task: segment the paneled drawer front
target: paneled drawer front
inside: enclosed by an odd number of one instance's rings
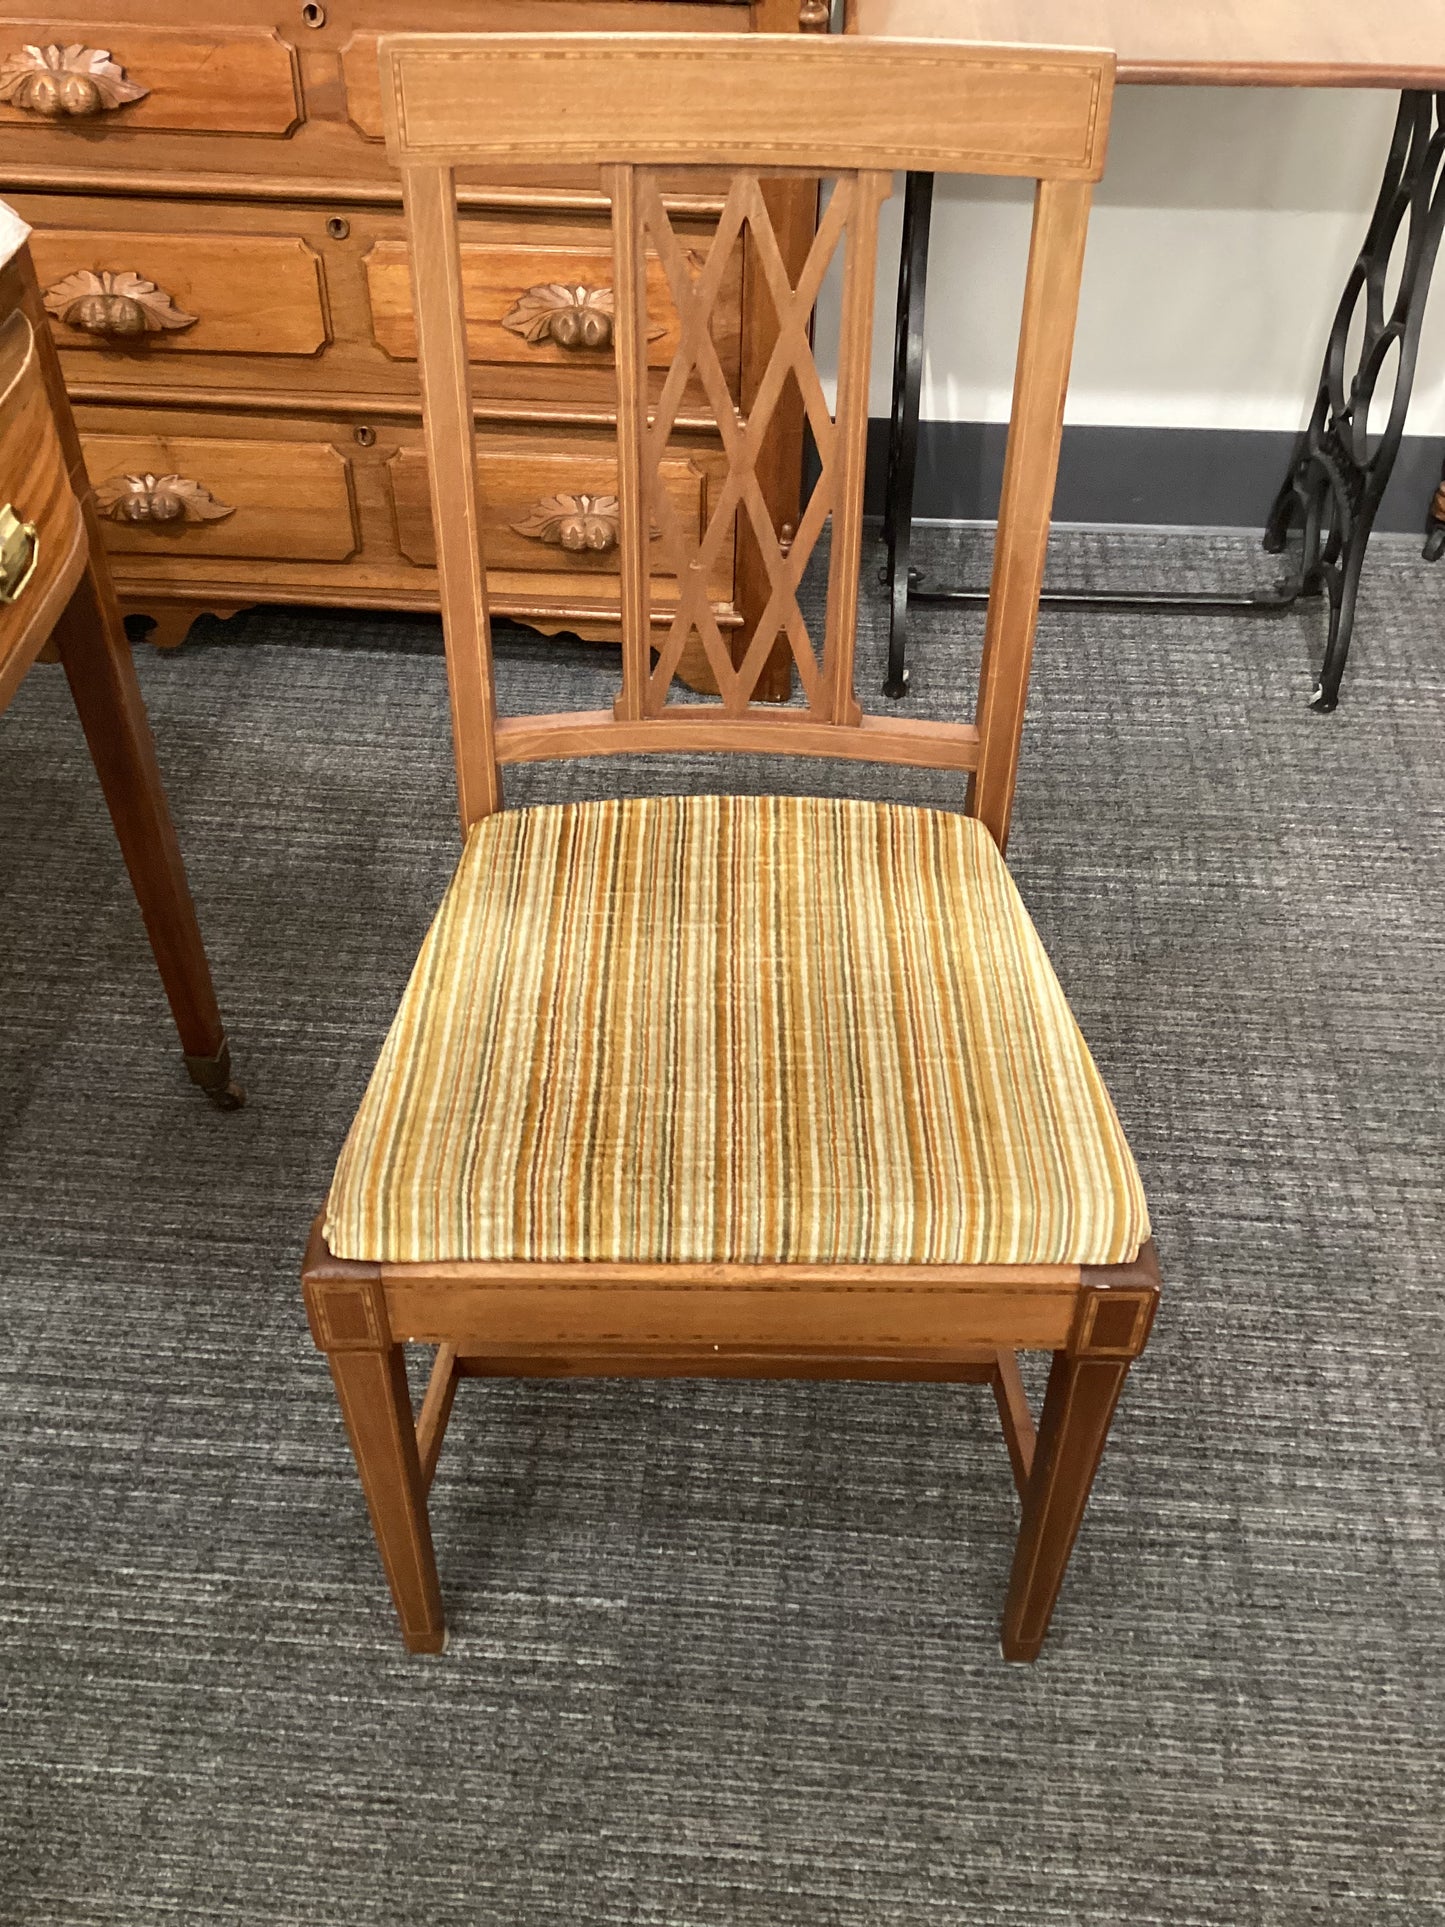
[[[160,386],[194,392],[198,403],[212,404],[230,390],[328,396],[418,398],[408,258],[401,209],[345,202],[222,201],[205,208],[187,198],[39,193],[9,197],[34,230],[33,253],[70,384],[91,393]],[[522,206],[463,215],[464,254],[477,402],[588,410],[593,419],[614,405],[615,369],[607,303],[612,273],[607,216]],[[735,257],[713,318],[714,339],[731,393],[739,389],[741,309],[740,257]],[[650,268],[652,392],[658,394],[677,341],[677,320],[658,262]],[[681,243],[700,259],[711,242],[707,219],[677,217]],[[711,420],[712,411],[695,376],[683,396],[683,427]],[[565,310],[576,318],[574,348],[558,344],[568,333]]]
[[[357,551],[358,533],[349,462],[332,444],[321,442],[93,434],[85,436],[85,453],[110,551],[119,556],[182,556],[298,562],[344,562]]]
[[[95,0],[87,11],[79,0],[64,0],[61,19],[37,15],[36,0],[0,0],[0,66],[28,46],[82,49],[79,72],[15,71],[16,95],[0,104],[0,125],[17,130],[5,155],[13,182],[118,171],[162,192],[199,171],[273,177],[297,174],[311,183],[358,184],[397,192],[382,135],[377,45],[381,33],[403,31],[739,31],[749,24],[746,5],[685,0],[426,0],[189,0],[185,7],[149,0]],[[549,171],[545,184],[575,197],[578,175]],[[596,175],[581,190],[596,197]],[[681,192],[699,194],[695,179]]]
[[[511,570],[609,580],[603,592],[611,597],[619,571],[615,455],[607,449],[550,447],[538,438],[487,436],[478,447],[477,470],[482,502],[485,556],[489,570]],[[431,568],[436,563],[427,467],[420,450],[403,449],[390,462],[399,549],[411,561]],[[708,518],[709,478],[703,467],[683,452],[663,463],[663,481],[689,542],[697,542]],[[731,595],[732,560],[729,543],[711,589],[724,601]]]
[[[329,340],[320,258],[297,236],[211,233],[116,233],[98,229],[60,228],[35,232],[32,253],[57,344],[68,351],[105,350],[150,356],[216,353],[314,356]]]
[[[476,362],[568,369],[612,366],[613,258],[604,232],[600,245],[591,248],[463,242],[462,269],[470,357]],[[365,263],[375,341],[393,359],[415,359],[417,341],[406,243],[383,239],[370,248]],[[648,261],[649,366],[663,370],[671,363],[679,341],[680,325],[661,263],[654,256]],[[735,393],[740,350],[741,250],[737,249],[716,308],[714,340]],[[700,265],[704,254],[694,247],[690,257]]]
[[[416,420],[369,422],[348,414],[265,415],[184,409],[159,417],[169,430],[164,439],[141,436],[134,404],[82,404],[78,421],[105,514],[117,587],[127,608],[153,615],[175,602],[220,609],[264,601],[436,610],[438,595],[422,428]],[[492,610],[538,628],[615,641],[618,632],[619,582],[615,553],[565,548],[560,521],[610,520],[604,496],[616,487],[615,437],[605,428],[478,424],[477,440]],[[667,482],[681,522],[694,538],[725,480],[725,459],[708,437],[679,435],[668,451]],[[730,631],[742,623],[733,601],[732,531],[728,532],[709,588],[720,625]],[[130,503],[149,515],[150,497],[183,494],[167,476],[201,484],[221,514],[197,496],[161,521],[123,519]],[[654,580],[654,628],[663,631],[678,588],[659,563]],[[713,688],[700,644],[685,652],[681,673],[695,688]],[[573,527],[573,539],[597,532]]]
[[[0,706],[12,691],[7,667],[18,676],[38,645],[32,631],[32,612],[37,612],[51,590],[62,596],[61,569],[71,555],[80,524],[79,508],[71,488],[29,322],[23,314],[15,313],[0,328],[0,509],[10,508],[0,535]]]
[[[80,151],[93,166],[97,158],[95,143],[164,132],[285,137],[297,125],[302,112],[294,49],[272,32],[220,27],[169,31],[109,22],[101,14],[89,20],[17,19],[0,21],[0,123],[71,132]]]

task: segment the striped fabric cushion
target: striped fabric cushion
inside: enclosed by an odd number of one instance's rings
[[[1012,880],[988,834],[969,817],[840,800],[693,795],[509,810],[476,824],[428,937],[337,1166],[327,1210],[326,1239],[336,1256],[371,1261],[498,1260],[1110,1264],[1133,1259],[1149,1231],[1139,1179],[1109,1099]]]

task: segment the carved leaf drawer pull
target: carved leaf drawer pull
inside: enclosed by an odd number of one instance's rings
[[[234,507],[217,501],[201,483],[173,474],[159,476],[149,473],[111,477],[95,489],[95,502],[101,515],[122,523],[162,525],[182,522],[199,523],[220,520],[234,513]]]
[[[532,344],[551,343],[562,348],[599,350],[610,347],[613,339],[614,292],[610,287],[593,289],[580,285],[555,283],[536,286],[524,293],[504,318],[502,325]]]
[[[559,494],[544,498],[535,504],[523,520],[512,524],[514,531],[525,537],[576,553],[607,553],[616,548],[619,537],[620,507],[616,494]]]
[[[601,350],[610,348],[613,341],[614,290],[609,287],[591,289],[581,284],[550,283],[536,286],[521,295],[501,324],[533,345],[548,343],[569,350]],[[656,339],[666,332],[660,325],[648,328],[648,339]]]
[[[128,79],[123,68],[112,60],[108,50],[91,49],[77,43],[62,46],[54,43],[45,46],[27,45],[7,57],[0,69],[0,101],[46,118],[60,119],[93,115],[146,97],[150,90]]]
[[[128,338],[191,327],[198,318],[178,308],[169,294],[133,270],[120,272],[79,270],[46,289],[43,299],[46,310],[67,325],[93,335],[115,338]]]

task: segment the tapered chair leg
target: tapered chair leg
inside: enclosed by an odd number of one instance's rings
[[[445,1631],[439,1584],[401,1348],[395,1346],[384,1352],[334,1352],[328,1359],[362,1483],[380,1556],[391,1589],[406,1646],[415,1653],[436,1653],[444,1649]]]
[[[363,1488],[381,1560],[394,1600],[405,1644],[414,1653],[439,1653],[445,1646],[445,1625],[426,1501],[426,1484],[419,1456],[402,1349],[391,1342],[382,1287],[375,1267],[344,1263],[328,1256],[317,1265],[309,1252],[302,1280],[314,1337],[327,1356]]]
[[[1001,1643],[1004,1658],[1014,1661],[1036,1660],[1047,1632],[1129,1366],[1146,1343],[1159,1293],[1157,1263],[1150,1243],[1131,1266],[1087,1271],[1068,1348],[1054,1355],[1031,1471],[1023,1495],[1023,1513],[1004,1614]]]

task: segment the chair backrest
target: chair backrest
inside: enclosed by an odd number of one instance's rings
[[[1102,171],[1113,85],[1112,54],[918,42],[730,35],[389,35],[380,50],[388,146],[403,180],[463,826],[500,806],[500,765],[567,755],[687,749],[832,756],[970,771],[969,804],[1002,846],[1007,834],[1057,463],[1092,185]],[[622,673],[613,710],[498,720],[495,710],[454,176],[458,166],[502,173],[561,167],[595,171],[612,205]],[[1033,229],[975,724],[863,716],[853,686],[878,215],[895,169],[1019,176],[1036,180]],[[773,352],[744,419],[732,398],[709,325],[732,254],[744,235],[778,318]],[[689,537],[659,472],[686,390],[696,381],[708,399],[726,456],[726,478],[699,539]],[[756,474],[766,433],[790,374],[801,394],[822,470],[790,543],[772,525]],[[709,577],[740,516],[753,537],[771,588],[763,618],[736,652],[724,639],[709,599]],[[796,286],[788,274],[769,214],[764,179],[801,174],[835,183]],[[712,245],[699,264],[678,239],[659,182],[695,168],[732,177]],[[829,410],[810,346],[810,319],[825,272],[842,250],[842,322],[835,409]],[[656,393],[648,387],[647,251],[659,259],[680,324],[676,351]],[[831,521],[826,616],[821,648],[815,647],[796,594],[809,557]],[[806,706],[783,707],[751,700],[779,635],[791,646]],[[722,701],[674,701],[668,691],[684,648],[695,636],[714,670]],[[654,576],[676,580],[655,613]]]

